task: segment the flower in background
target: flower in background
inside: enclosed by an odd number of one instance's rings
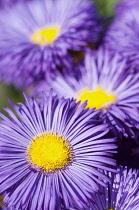
[[[0,8],[9,7],[7,6],[12,6],[13,5],[14,7],[15,3],[19,2],[23,2],[32,1],[30,0],[0,0]],[[36,0],[34,0],[34,1],[35,1]]]
[[[94,201],[91,206],[90,210],[101,210],[106,209],[113,210],[135,210],[139,209],[139,170],[134,169],[129,169],[126,167],[119,167],[117,170],[117,174],[109,173],[109,176],[111,180],[107,187],[100,187],[100,192],[98,193],[93,194],[93,197]]]
[[[117,15],[117,16],[114,21],[109,28],[104,39],[104,45],[114,53],[119,52],[120,54],[128,59],[129,67],[130,65],[132,69],[134,68],[138,70],[139,70],[139,35],[138,37],[139,31],[139,20],[138,16],[139,12],[139,3],[138,1],[138,6],[131,7],[127,12],[125,12],[121,15]]]
[[[93,191],[98,191],[98,184],[105,186],[107,181],[110,181],[105,174],[104,176],[102,169],[109,171],[116,172],[112,167],[115,166],[115,161],[112,156],[116,148],[115,141],[116,140],[107,136],[109,130],[107,124],[103,124],[98,119],[98,111],[85,109],[86,103],[80,106],[74,100],[66,99],[59,99],[50,92],[49,97],[44,96],[44,102],[39,106],[35,99],[26,99],[26,105],[20,103],[20,107],[11,103],[14,110],[13,113],[9,108],[5,108],[5,110],[10,117],[10,119],[1,114],[2,120],[0,123],[0,169],[1,173],[0,180],[1,186],[0,193],[5,193],[4,203],[10,207],[14,206],[18,209],[22,208],[27,209],[39,209],[67,209],[75,205],[79,208],[84,208],[91,199],[91,195]]]
[[[137,0],[125,0],[118,2],[116,5],[116,14],[119,15],[123,15],[124,12],[130,12],[130,9],[134,7],[134,8],[139,7],[139,1]]]
[[[55,93],[66,98],[73,98],[82,103],[87,100],[87,108],[96,108],[96,110],[99,110],[100,117],[105,121],[110,124],[115,135],[119,137],[122,132],[125,137],[130,136],[134,138],[134,133],[132,129],[136,127],[138,129],[139,125],[139,73],[135,74],[129,73],[126,68],[126,60],[121,59],[121,55],[117,54],[113,57],[109,51],[103,49],[99,49],[93,56],[89,51],[86,55],[85,60],[85,66],[79,69],[82,75],[76,78],[71,74],[64,77],[60,74],[52,81],[50,85],[54,89]],[[40,95],[42,91],[48,90],[49,88],[48,83],[44,82],[40,84],[35,88],[34,93]]]
[[[88,42],[96,43],[100,26],[95,6],[92,1],[72,0],[65,1],[65,0],[38,0],[26,3],[20,3],[9,9],[1,11],[0,18],[0,26],[1,30],[0,35],[0,79],[8,83],[12,83],[17,87],[24,87],[29,85],[36,81],[46,78],[49,79],[50,73],[54,72],[58,70],[63,71],[70,71],[73,61],[69,53],[70,50],[75,51],[82,51],[88,46]]]

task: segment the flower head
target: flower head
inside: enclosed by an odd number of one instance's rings
[[[109,49],[115,53],[116,52],[118,52],[127,59],[128,59],[129,65],[130,65],[132,69],[136,67],[138,70],[139,68],[139,50],[138,52],[139,46],[139,35],[138,37],[139,31],[139,21],[138,17],[139,11],[139,3],[138,1],[138,6],[135,7],[131,7],[129,11],[125,12],[121,15],[116,17],[114,21],[111,25],[105,36],[104,41],[104,45]]]
[[[95,108],[99,110],[100,117],[105,121],[106,121],[110,124],[115,135],[119,137],[119,133],[123,133],[125,137],[130,136],[134,137],[134,132],[133,134],[132,128],[139,127],[139,73],[135,74],[136,75],[129,73],[126,69],[126,60],[122,60],[119,54],[112,56],[110,52],[104,49],[100,49],[93,55],[90,53],[86,54],[85,62],[85,66],[80,69],[81,77],[77,78],[71,75],[64,77],[59,74],[56,79],[51,82],[51,85],[55,92],[61,96],[63,96],[66,98],[73,98],[82,103],[87,100],[87,108]],[[43,85],[36,89],[39,93],[43,90],[48,89],[48,85],[43,82]]]
[[[96,42],[99,29],[98,19],[96,9],[92,1],[72,0],[64,1],[66,0],[37,0],[32,2],[20,3],[18,4],[8,10],[3,10],[0,15],[0,26],[1,30],[0,35],[0,69],[1,67],[0,75],[0,79],[13,84],[18,87],[27,86],[36,81],[46,78],[49,79],[50,73],[54,73],[55,69],[66,72],[72,66],[73,60],[69,52],[70,50],[75,51],[83,51],[89,42]]]
[[[66,99],[59,99],[50,93],[49,97],[44,96],[44,102],[40,105],[33,99],[26,99],[26,105],[22,104],[18,106],[12,104],[14,110],[16,115],[8,108],[5,110],[11,118],[9,119],[1,113],[3,119],[0,123],[0,172],[1,170],[0,182],[1,186],[0,193],[5,193],[4,203],[8,204],[11,207],[21,208],[33,210],[48,209],[67,209],[71,206],[75,205],[82,208],[86,206],[91,197],[92,192],[98,190],[98,184],[105,185],[105,182],[109,180],[100,169],[104,169],[107,171],[116,171],[111,167],[115,165],[115,161],[112,157],[112,153],[115,153],[115,139],[107,137],[108,129],[107,124],[102,124],[97,118],[98,111],[89,110],[85,109],[86,104],[79,106],[74,100]]]
[[[94,201],[91,206],[90,210],[98,210],[109,209],[119,210],[117,209],[123,210],[121,209],[128,210],[135,210],[139,209],[139,170],[134,169],[129,169],[125,167],[119,167],[117,171],[117,174],[109,173],[109,178],[110,176],[111,180],[107,187],[101,187],[99,193],[93,194],[93,197]]]

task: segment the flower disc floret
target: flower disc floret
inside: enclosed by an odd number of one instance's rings
[[[43,172],[52,172],[56,170],[65,168],[69,163],[72,159],[72,154],[70,146],[69,146],[67,141],[62,137],[55,134],[47,133],[43,133],[38,136],[33,138],[32,142],[30,144],[27,149],[27,154],[29,162],[35,166],[35,168],[39,168],[43,170],[45,171]]]
[[[94,91],[92,91],[87,88],[82,90],[78,92],[77,93],[78,97],[77,98],[77,102],[80,101],[81,101],[81,104],[85,102],[86,101],[87,101],[87,105],[86,108],[95,108],[97,110],[103,108],[107,109],[112,104],[116,103],[116,98],[113,93],[109,93],[105,92],[106,91],[102,89],[104,88],[98,86]]]
[[[41,45],[43,46],[52,44],[57,39],[59,34],[60,28],[59,26],[54,26],[56,27],[51,27],[45,28],[33,33],[31,36],[31,42],[35,44]]]

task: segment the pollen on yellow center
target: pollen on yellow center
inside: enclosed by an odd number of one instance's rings
[[[60,27],[59,26],[55,26],[55,27],[44,28],[37,31],[31,35],[31,42],[35,44],[37,44],[43,46],[52,44],[57,38],[59,34],[60,30]]]
[[[107,109],[110,105],[116,102],[116,98],[114,94],[115,93],[109,93],[108,95],[108,93],[104,91],[102,87],[98,86],[94,91],[92,91],[87,88],[80,90],[82,91],[77,92],[77,102],[80,101],[81,101],[81,104],[86,101],[87,101],[87,105],[86,108],[96,108],[96,110],[103,108]]]
[[[28,161],[37,168],[44,170],[46,172],[52,172],[56,170],[65,168],[69,163],[72,159],[72,155],[71,148],[68,143],[66,139],[62,137],[55,134],[47,133],[43,133],[36,137],[34,137],[34,138],[30,144],[27,149],[27,153]]]

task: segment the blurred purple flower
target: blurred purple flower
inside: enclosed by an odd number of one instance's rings
[[[131,8],[134,8],[139,7],[139,1],[137,0],[125,0],[118,2],[116,5],[116,14],[119,15],[123,15],[124,13],[125,12],[130,13]]]
[[[27,2],[32,0],[0,0],[0,8],[9,7],[10,6],[11,8],[12,4],[14,7],[15,3],[20,2]],[[34,0],[34,1],[35,1],[36,0]]]
[[[100,187],[100,192],[98,193],[93,194],[94,201],[91,206],[90,210],[100,210],[104,209],[129,210],[135,210],[139,209],[139,170],[134,169],[129,169],[125,167],[119,167],[118,170],[117,174],[109,173],[109,178],[110,176],[111,180],[107,187]]]
[[[109,49],[114,53],[119,52],[120,54],[128,59],[129,67],[136,69],[139,71],[139,20],[138,16],[139,12],[139,7],[131,7],[128,11],[123,13],[123,15],[117,16],[114,21],[109,28],[104,39],[104,43],[105,47]]]
[[[105,121],[110,124],[115,135],[122,138],[121,133],[126,137],[130,136],[134,138],[135,136],[132,128],[139,128],[139,73],[135,74],[135,75],[128,72],[126,68],[126,60],[121,59],[121,55],[117,54],[114,56],[108,51],[103,49],[99,49],[94,55],[87,53],[85,59],[85,66],[80,68],[81,76],[78,78],[76,78],[71,74],[64,77],[62,75],[58,74],[56,78],[49,85],[45,82],[41,83],[35,88],[34,93],[40,97],[43,90],[44,91],[48,91],[51,86],[54,89],[55,93],[66,98],[72,98],[76,99],[82,102],[86,100],[88,101],[87,108],[95,108],[100,110],[100,117]]]
[[[50,73],[53,73],[58,70],[63,71],[70,71],[73,64],[73,60],[68,50],[77,51],[82,51],[88,46],[88,42],[96,42],[98,38],[98,34],[100,27],[98,22],[99,22],[95,6],[92,1],[72,0],[65,1],[65,0],[40,0],[26,3],[20,3],[9,9],[1,11],[0,18],[0,29],[1,27],[0,36],[0,79],[5,81],[5,82],[14,84],[17,88],[25,87],[31,84],[37,80],[38,81],[45,78],[49,79]]]

